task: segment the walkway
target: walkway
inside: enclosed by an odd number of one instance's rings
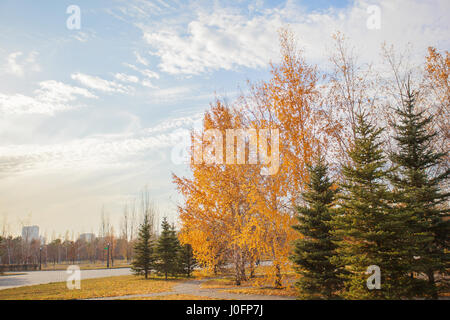
[[[204,279],[202,280],[192,280],[183,282],[174,286],[173,290],[169,292],[154,293],[146,294],[132,295],[89,299],[90,300],[107,300],[130,299],[135,299],[179,294],[182,295],[192,295],[216,299],[233,300],[294,300],[297,298],[292,297],[268,295],[240,294],[220,291],[225,289],[222,289],[201,288],[202,283],[212,279]]]

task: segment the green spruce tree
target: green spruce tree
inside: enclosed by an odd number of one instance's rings
[[[331,258],[336,254],[335,250],[336,246],[333,242],[333,236],[330,229],[330,222],[334,211],[332,208],[335,199],[336,191],[328,176],[328,168],[321,156],[315,166],[309,166],[310,181],[307,186],[307,192],[303,193],[303,198],[307,206],[299,207],[297,217],[299,224],[292,227],[300,233],[301,238],[295,241],[294,246],[294,253],[291,258],[300,277],[296,284],[299,291],[299,296],[304,299],[332,299],[337,297],[336,293],[340,288],[342,282],[339,276],[340,270],[331,262]]]
[[[404,239],[408,236],[403,224],[408,223],[402,212],[393,210],[391,204],[392,195],[387,186],[386,162],[379,137],[382,131],[370,123],[365,114],[359,114],[357,118],[356,135],[353,146],[349,152],[351,162],[343,167],[344,182],[341,187],[339,214],[335,215],[332,224],[334,228],[333,233],[338,239],[337,257],[332,260],[342,265],[349,273],[343,276],[345,283],[342,296],[347,299],[398,299],[405,296],[405,289],[411,285],[407,274],[408,266],[404,259],[410,255]],[[380,268],[381,274],[381,289],[368,287],[367,282],[370,275],[366,274],[369,266],[376,266]]]
[[[189,278],[191,275],[194,269],[197,265],[197,261],[195,259],[193,252],[192,246],[190,244],[186,244],[182,246],[181,246],[178,254],[180,272],[184,274]]]
[[[448,178],[449,170],[443,170],[439,173],[435,173],[438,166],[444,159],[445,153],[436,152],[433,142],[437,132],[431,132],[428,128],[433,119],[432,116],[426,116],[424,111],[418,111],[415,102],[415,95],[408,89],[404,105],[399,107],[396,111],[398,118],[398,123],[394,125],[398,150],[390,156],[396,168],[396,172],[391,177],[391,181],[395,189],[395,198],[397,206],[404,212],[413,216],[413,223],[407,227],[414,236],[409,244],[412,250],[410,262],[412,271],[418,274],[425,274],[428,278],[423,287],[418,287],[416,294],[438,299],[437,273],[444,274],[448,256],[445,251],[449,249],[449,221],[444,219],[450,213],[446,201],[450,193],[441,191],[440,187]],[[416,278],[416,283],[421,280]],[[443,286],[439,288],[446,290]]]
[[[140,275],[144,274],[146,279],[148,279],[148,275],[151,271],[154,266],[154,251],[153,247],[152,234],[151,230],[152,228],[148,215],[145,215],[143,222],[140,226],[138,236],[138,238],[134,247],[134,258],[132,262],[132,269],[135,274]]]
[[[174,226],[171,226],[165,217],[162,222],[162,231],[155,248],[156,258],[155,268],[157,272],[164,275],[167,281],[169,274],[176,275],[179,270],[178,254],[180,246]]]

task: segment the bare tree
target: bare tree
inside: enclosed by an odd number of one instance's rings
[[[128,263],[129,259],[129,215],[128,204],[126,204],[123,209],[123,214],[121,222],[121,238],[124,242],[125,248],[125,256]]]
[[[152,235],[153,234],[155,234],[155,221],[157,218],[157,212],[156,208],[154,204],[150,199],[150,195],[149,192],[148,187],[144,187],[141,193],[140,198],[141,220],[142,222],[144,218],[146,215],[151,226]]]
[[[359,64],[358,57],[355,48],[351,46],[345,36],[339,32],[333,35],[335,46],[330,58],[333,70],[328,76],[329,79],[324,102],[328,115],[329,122],[337,125],[336,130],[333,129],[335,141],[337,142],[335,146],[330,146],[337,156],[337,160],[344,161],[348,160],[347,150],[349,149],[351,141],[354,141],[355,133],[356,115],[360,112],[365,111],[375,115],[376,113],[375,103],[377,95],[375,83],[375,78],[372,72],[372,66],[369,64]]]

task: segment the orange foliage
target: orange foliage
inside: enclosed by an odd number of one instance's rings
[[[440,133],[441,143],[443,151],[449,150],[450,132],[450,127],[449,123],[450,113],[450,87],[449,83],[450,65],[450,56],[448,51],[445,51],[445,56],[438,52],[436,48],[430,47],[428,50],[428,55],[426,58],[425,72],[426,70],[426,78],[428,81],[428,89],[432,94],[432,100],[438,102],[434,107],[430,105],[434,119],[435,129]]]
[[[281,34],[282,62],[278,65],[272,65],[272,80],[253,87],[252,97],[242,97],[236,107],[225,106],[221,101],[217,101],[204,116],[202,133],[192,133],[192,141],[201,144],[204,150],[213,142],[203,141],[203,133],[209,129],[219,130],[225,137],[227,129],[278,129],[280,138],[279,148],[280,158],[280,168],[274,175],[261,175],[264,164],[202,164],[191,162],[192,178],[181,178],[174,175],[173,180],[185,199],[179,210],[182,226],[180,237],[181,241],[192,245],[196,258],[205,266],[214,270],[223,263],[232,263],[237,284],[247,278],[246,268],[250,266],[250,273],[256,261],[267,259],[272,262],[271,267],[266,268],[268,277],[272,279],[275,286],[282,286],[282,274],[289,269],[289,259],[291,243],[297,236],[291,227],[295,222],[293,216],[300,192],[308,178],[306,165],[320,148],[329,129],[324,113],[318,108],[317,75],[316,69],[307,65],[297,50],[291,34],[284,30]],[[226,150],[225,141],[221,141],[224,155]],[[246,144],[246,155],[249,151],[249,140]],[[276,148],[269,144],[268,148]]]

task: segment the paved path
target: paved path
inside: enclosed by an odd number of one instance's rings
[[[211,279],[206,279],[202,280],[192,280],[183,282],[174,286],[173,290],[169,292],[165,292],[145,294],[123,296],[99,298],[97,299],[88,299],[91,300],[107,300],[130,299],[136,299],[150,297],[162,296],[179,294],[186,295],[193,295],[197,296],[213,298],[217,299],[234,300],[295,300],[295,297],[290,297],[267,295],[241,294],[232,293],[228,292],[223,292],[222,289],[201,288],[202,281],[203,282]]]
[[[69,275],[66,272],[66,270],[56,270],[54,271],[41,271],[19,272],[20,274],[8,276],[6,272],[6,276],[0,276],[0,290],[10,288],[50,283],[57,282],[63,282],[67,281]],[[81,280],[85,279],[100,278],[114,276],[130,275],[132,271],[128,268],[117,268],[115,269],[107,269],[85,270],[81,270]]]

